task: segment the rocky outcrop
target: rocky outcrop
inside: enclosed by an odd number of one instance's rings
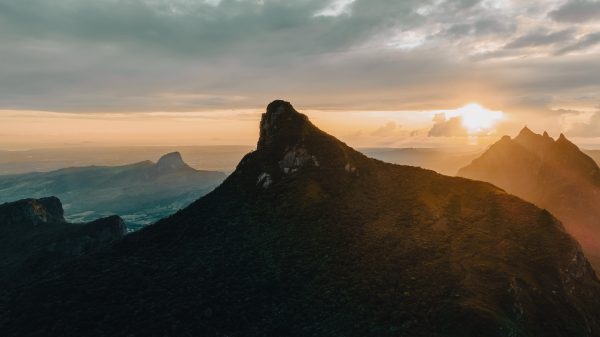
[[[7,203],[0,205],[0,226],[38,226],[48,224],[65,222],[63,208],[59,199],[55,197],[48,197],[37,199],[24,199],[14,202]]]
[[[256,153],[265,158],[261,165],[261,170],[257,174],[256,185],[266,189],[271,183],[304,170],[311,170],[320,169],[329,170],[333,169],[342,172],[356,174],[359,168],[353,163],[361,156],[353,152],[343,143],[331,142],[332,137],[321,131],[308,120],[307,116],[296,111],[290,103],[282,100],[276,100],[269,104],[266,111],[262,116],[260,124],[260,134]]]
[[[290,103],[282,100],[275,100],[267,106],[267,110],[262,116],[260,124],[260,134],[257,147],[258,150],[278,150],[296,145],[298,141],[302,141],[303,137],[302,132],[305,126],[308,122],[308,118],[304,115],[296,111]]]

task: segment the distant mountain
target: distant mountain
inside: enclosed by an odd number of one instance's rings
[[[179,151],[189,165],[194,168],[213,171],[232,172],[242,156],[252,150],[251,146],[224,145],[204,146],[123,146],[101,147],[90,145],[86,146],[65,146],[58,148],[48,148],[6,151],[0,150],[0,175],[19,174],[34,172],[48,172],[67,167],[82,167],[95,165],[108,166],[121,166],[154,158],[158,158],[164,154]]]
[[[366,155],[370,157],[391,163],[405,165],[415,166],[433,170],[439,173],[454,176],[459,169],[467,164],[483,152],[479,149],[471,149],[467,150],[449,149],[423,148],[365,148],[360,150]]]
[[[55,195],[62,200],[69,215],[68,220],[75,222],[83,222],[112,214],[120,214],[131,229],[136,229],[169,215],[186,206],[211,190],[225,179],[225,173],[211,171],[200,171],[192,168],[185,163],[178,151],[164,155],[156,164],[149,161],[145,161],[129,165],[112,167],[98,166],[68,168],[45,173],[33,173],[16,175],[0,176],[0,202],[30,197],[37,198],[48,195]]]
[[[116,215],[81,224],[68,223],[63,216],[63,209],[60,200],[55,197],[48,197],[39,199],[26,199],[8,203],[0,204],[0,271],[0,288],[5,289],[7,285],[23,279],[32,277],[32,274],[41,273],[66,260],[96,251],[122,238],[127,230],[122,219]]]
[[[109,251],[73,262],[51,276],[11,290],[0,326],[2,336],[332,336],[600,336],[600,283],[577,244],[550,213],[486,183],[444,176],[428,170],[385,163],[365,156],[317,128],[286,101],[273,101],[262,118],[257,149],[244,157],[235,171],[219,187],[180,212],[128,236]]]
[[[539,135],[525,127],[514,140],[506,136],[492,146],[480,157],[459,171],[458,175],[468,178],[490,182],[551,212],[561,220],[569,233],[580,242],[586,254],[600,272],[600,169],[594,160],[584,153],[562,134],[555,140],[546,133]]]

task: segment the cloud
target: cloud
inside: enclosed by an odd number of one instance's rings
[[[575,111],[571,110],[565,111],[563,110],[562,120],[563,128],[566,129],[565,134],[574,137],[600,137],[600,111],[589,112]]]
[[[570,1],[566,1],[563,6],[549,13],[550,17],[557,21],[572,23],[579,23],[593,21],[600,21],[600,1],[576,0],[572,0]]]
[[[580,38],[575,42],[564,47],[560,49],[556,52],[556,55],[566,54],[572,52],[586,49],[593,46],[597,45],[600,41],[600,31],[595,33],[591,33],[584,36]]]
[[[442,114],[436,114],[433,119],[434,124],[428,133],[428,137],[457,137],[468,136],[467,130],[464,127],[462,123],[462,119],[460,116],[452,117],[446,120],[445,114],[441,113]]]
[[[305,0],[291,1],[269,0],[223,0],[219,1],[159,0],[113,1],[34,0],[24,1],[0,0],[0,109],[27,109],[76,113],[212,111],[239,108],[260,108],[276,97],[286,98],[305,108],[342,109],[441,110],[473,100],[490,101],[489,106],[506,104],[510,108],[523,108],[525,104],[509,103],[519,101],[535,102],[540,111],[555,100],[573,99],[576,94],[595,95],[600,89],[600,77],[595,54],[580,56],[576,52],[594,46],[598,39],[593,33],[567,44],[575,33],[567,25],[546,17],[548,3],[544,1],[512,1],[470,0],[443,1],[437,0]],[[559,43],[563,50],[551,55],[529,57],[528,47],[556,48]],[[594,31],[582,28],[578,33]]]
[[[533,47],[544,46],[551,45],[556,43],[560,43],[574,39],[574,29],[570,28],[554,32],[532,32],[521,36],[512,41],[505,46],[506,49],[513,49]]]
[[[338,16],[344,14],[350,14],[350,10],[351,6],[350,5],[356,0],[335,0],[326,7],[320,10],[314,14],[315,17],[322,16]]]
[[[435,114],[432,120],[435,123],[439,123],[446,122],[446,114],[444,112],[440,112]]]
[[[388,122],[384,125],[370,133],[371,136],[380,137],[388,137],[396,134],[400,127],[396,122],[392,121]]]

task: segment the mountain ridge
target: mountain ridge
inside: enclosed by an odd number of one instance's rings
[[[172,152],[162,156],[156,163],[145,161],[119,166],[94,166],[66,168],[50,172],[5,176],[0,176],[0,202],[29,197],[39,198],[48,195],[56,195],[63,201],[69,222],[84,222],[112,214],[121,214],[131,229],[138,229],[186,206],[215,187],[225,178],[225,174],[217,171],[206,171],[193,169],[184,162],[179,152]]]

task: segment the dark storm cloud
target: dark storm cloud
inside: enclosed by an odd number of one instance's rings
[[[539,22],[529,35],[522,32],[519,16],[550,9],[543,1],[511,6],[503,0],[403,0],[297,0],[245,0],[200,1],[178,0],[81,1],[69,0],[0,0],[0,109],[28,109],[75,112],[182,111],[224,108],[260,107],[275,97],[287,98],[307,107],[355,109],[444,109],[464,103],[463,87],[486,82],[509,91],[520,90],[519,97],[553,97],[577,88],[593,91],[600,87],[591,61],[583,62],[571,55],[594,47],[596,37],[592,34],[566,44],[574,32],[569,27],[545,28],[546,22]],[[486,59],[472,56],[499,50],[516,57],[524,47],[561,44],[560,56],[549,55],[543,62],[524,60],[488,63]]]
[[[550,17],[557,21],[563,22],[578,23],[589,21],[600,21],[600,1],[578,0],[571,0],[565,2],[563,6],[549,13]]]

